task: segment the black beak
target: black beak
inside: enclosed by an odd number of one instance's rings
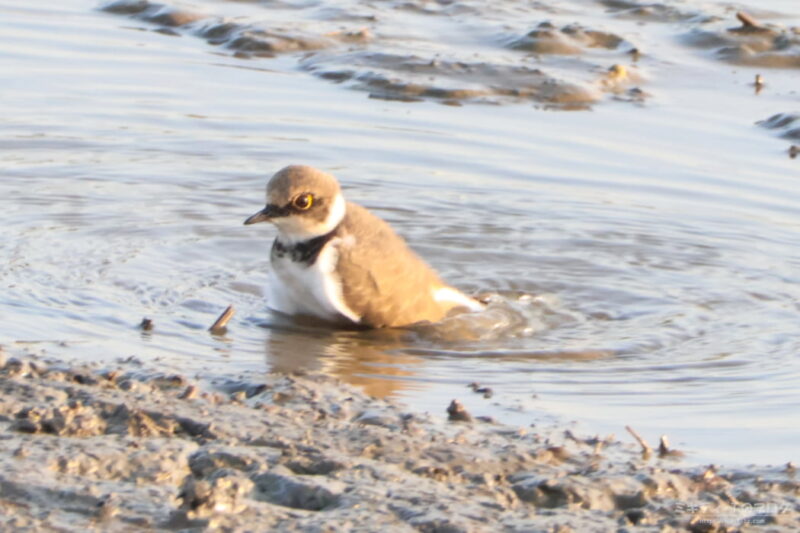
[[[279,216],[283,216],[282,209],[274,204],[267,204],[265,208],[249,217],[244,221],[244,225],[248,225],[268,221],[273,218]]]

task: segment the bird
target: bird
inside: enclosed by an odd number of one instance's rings
[[[244,225],[270,221],[278,230],[270,252],[272,272],[267,293],[267,306],[284,315],[310,318],[339,325],[372,328],[395,328],[440,321],[455,311],[481,311],[484,304],[445,283],[433,269],[411,249],[389,224],[362,206],[345,200],[340,184],[333,175],[306,165],[290,165],[280,170],[269,179],[266,189],[266,206],[245,220]]]

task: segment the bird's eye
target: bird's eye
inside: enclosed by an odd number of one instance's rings
[[[298,209],[302,210],[306,210],[310,208],[314,204],[314,199],[313,195],[307,193],[296,196],[293,201],[293,205]]]

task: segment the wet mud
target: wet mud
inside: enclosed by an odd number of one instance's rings
[[[615,16],[634,19],[645,22],[658,22],[662,23],[673,22],[707,22],[713,18],[698,11],[686,10],[665,3],[655,2],[640,2],[633,0],[598,0],[599,4],[607,9],[609,13]]]
[[[110,13],[130,16],[136,19],[168,28],[180,28],[207,40],[210,44],[224,47],[240,57],[273,57],[278,54],[291,52],[315,50],[332,46],[336,39],[321,36],[305,35],[297,31],[283,30],[279,28],[260,28],[256,26],[223,20],[212,16],[145,0],[119,0],[106,5],[103,9]]]
[[[521,36],[504,31],[486,40],[493,52],[480,59],[479,54],[453,53],[435,44],[408,38],[407,44],[398,44],[397,29],[378,16],[326,11],[314,15],[313,24],[271,25],[248,23],[143,0],[117,0],[102,7],[107,12],[131,17],[160,27],[157,31],[196,36],[241,58],[258,58],[297,53],[299,67],[322,78],[367,92],[374,98],[408,101],[433,100],[444,104],[530,102],[563,109],[586,109],[610,93],[614,99],[643,79],[615,79],[611,85],[605,73],[613,64],[630,60],[634,45],[614,33],[585,28],[576,23],[557,28],[548,21]],[[457,15],[478,9],[454,3],[417,3],[406,2],[381,6],[394,12],[410,12],[427,16],[445,15],[457,19]],[[648,94],[637,88],[623,100],[641,102]],[[337,24],[332,31],[320,31],[320,18]],[[582,60],[564,62],[559,56],[579,56]],[[507,49],[526,55],[497,55]],[[593,52],[598,49],[606,53],[601,57]],[[544,62],[542,55],[552,57]]]
[[[35,357],[7,358],[0,359],[0,433],[2,437],[0,519],[4,528],[57,531],[99,528],[105,531],[127,531],[133,528],[236,531],[258,524],[260,530],[331,531],[333,527],[365,532],[388,528],[394,531],[605,531],[634,525],[651,531],[733,531],[768,524],[772,531],[794,531],[800,526],[800,485],[792,465],[744,471],[712,467],[686,469],[673,459],[645,458],[613,437],[576,437],[570,430],[508,427],[470,416],[457,400],[450,405],[450,423],[439,416],[410,414],[395,404],[373,398],[324,376],[269,374],[260,382],[225,379],[212,383],[194,382],[186,377],[149,371],[135,357],[102,366],[79,367]],[[442,415],[446,406],[431,406]]]
[[[624,45],[630,50],[635,48],[621,37],[612,33],[589,29],[585,28],[578,24],[572,24],[558,28],[550,22],[543,22],[524,36],[512,42],[509,46],[513,49],[531,52],[538,54],[556,54],[571,55],[584,53],[587,48],[602,48],[614,51]]]
[[[760,22],[744,12],[739,12],[737,16],[742,24],[731,27],[728,20],[713,25],[712,29],[696,28],[684,36],[684,42],[692,46],[711,51],[716,58],[734,64],[753,67],[772,68],[800,68],[800,27],[784,27]]]
[[[432,60],[417,56],[400,56],[376,53],[353,53],[340,56],[333,59],[320,56],[313,56],[301,62],[303,67],[321,77],[339,82],[351,81],[357,88],[369,91],[371,97],[386,99],[413,101],[433,99],[449,103],[457,103],[468,100],[492,103],[499,97],[516,100],[529,100],[573,108],[587,106],[599,100],[602,92],[594,88],[561,81],[550,76],[540,69],[526,66],[499,65],[482,62],[475,63]],[[342,64],[339,68],[331,68],[331,63]],[[397,77],[397,73],[403,73],[403,79]]]
[[[107,12],[128,16],[160,27],[157,31],[194,35],[241,58],[274,57],[281,54],[298,53],[298,67],[327,80],[368,92],[370,97],[406,101],[431,100],[446,104],[532,102],[558,109],[587,109],[606,98],[642,104],[650,95],[642,88],[644,76],[608,77],[605,73],[614,66],[622,66],[626,73],[633,73],[642,53],[626,33],[586,27],[576,22],[562,24],[543,19],[526,32],[516,33],[508,25],[490,24],[475,29],[473,21],[462,26],[457,34],[475,32],[475,44],[487,49],[485,54],[462,54],[457,44],[438,43],[444,36],[430,40],[410,35],[419,30],[412,25],[409,30],[386,21],[401,16],[432,17],[458,26],[461,20],[480,18],[484,6],[446,2],[397,2],[364,11],[320,9],[310,6],[288,6],[295,11],[302,12],[289,24],[249,23],[146,0],[117,0],[102,8]],[[762,23],[746,13],[738,13],[741,26],[731,26],[732,12],[724,9],[711,13],[666,4],[621,0],[600,0],[597,4],[614,18],[675,25],[677,39],[687,46],[709,51],[712,58],[739,65],[769,68],[800,68],[800,29]],[[534,4],[525,8],[527,16],[549,17],[555,10]],[[503,50],[517,52],[517,56],[502,55]],[[265,9],[287,6],[269,4]],[[326,23],[332,31],[323,31]]]
[[[796,141],[800,141],[800,113],[779,113],[757,123],[760,126],[778,133],[781,138]]]

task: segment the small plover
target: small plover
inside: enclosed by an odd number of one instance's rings
[[[280,170],[267,182],[266,207],[246,220],[245,225],[268,221],[279,229],[270,254],[273,273],[270,279],[267,304],[274,310],[287,315],[308,316],[334,323],[376,327],[401,327],[424,321],[437,322],[459,307],[469,311],[482,310],[483,304],[448,285],[397,235],[387,223],[360,205],[345,201],[338,182],[332,175],[308,166],[293,165]]]

